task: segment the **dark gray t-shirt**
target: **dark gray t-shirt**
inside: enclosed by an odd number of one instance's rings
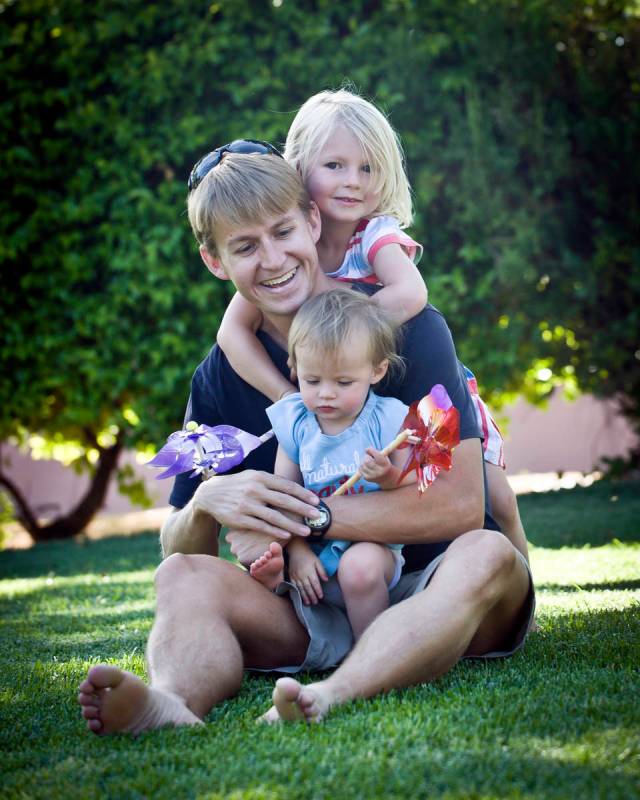
[[[396,397],[408,405],[428,393],[435,384],[443,384],[460,415],[460,440],[481,437],[463,368],[457,357],[451,333],[441,313],[430,305],[404,325],[400,351],[406,366],[405,375],[391,374],[375,387],[378,395]],[[229,424],[259,436],[271,428],[265,410],[272,402],[237,375],[218,346],[214,345],[193,375],[190,398],[185,415],[185,423],[191,420],[209,425]],[[243,468],[273,471],[277,442],[272,440],[252,452],[243,463]],[[199,481],[185,473],[176,477],[169,502],[178,509],[189,503]],[[408,545],[403,550],[406,560],[405,571],[418,568],[435,554],[437,545]],[[288,378],[287,355],[265,332],[259,331],[258,336],[277,368]]]

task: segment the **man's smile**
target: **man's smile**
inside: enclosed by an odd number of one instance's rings
[[[283,285],[291,281],[295,275],[299,267],[296,267],[284,274],[275,278],[270,279],[262,281],[261,285],[268,287],[275,287]]]

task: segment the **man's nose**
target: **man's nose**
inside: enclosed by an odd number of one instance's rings
[[[277,242],[271,240],[267,240],[262,243],[261,252],[261,267],[268,269],[278,269],[282,267],[286,259],[286,255],[281,245]]]

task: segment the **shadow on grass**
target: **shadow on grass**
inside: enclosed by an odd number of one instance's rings
[[[617,591],[636,590],[640,589],[640,580],[622,580],[620,581],[614,581],[598,583],[588,583],[562,584],[554,583],[536,582],[536,591],[569,592],[612,591]]]
[[[13,550],[0,551],[0,579],[33,578],[54,576],[67,577],[86,574],[105,575],[143,570],[155,570],[161,561],[161,553],[157,531],[126,536],[114,536],[95,541],[61,540],[39,544],[28,550]],[[219,547],[221,557],[232,560],[228,544],[221,539]]]
[[[54,575],[69,577],[78,574],[110,574],[148,569],[155,569],[161,560],[158,533],[149,532],[125,537],[117,536],[94,541],[61,540],[38,544],[29,550],[9,551],[0,552],[0,579],[15,578],[31,578]]]
[[[603,480],[587,487],[521,495],[518,499],[522,519],[529,541],[538,547],[557,548],[566,546],[603,545],[617,539],[624,542],[640,541],[640,481],[607,481]]]

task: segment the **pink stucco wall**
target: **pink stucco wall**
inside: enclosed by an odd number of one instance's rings
[[[589,472],[598,467],[603,457],[625,456],[637,441],[625,419],[617,414],[615,404],[610,401],[599,401],[590,396],[583,396],[571,402],[556,394],[551,400],[546,410],[535,407],[522,400],[504,411],[508,421],[504,427],[507,474],[579,471]]]
[[[624,455],[633,445],[634,437],[627,423],[615,413],[613,405],[585,396],[572,403],[556,396],[552,399],[547,410],[541,410],[521,401],[506,410],[504,414],[508,421],[504,428],[506,442],[505,449],[508,474],[580,471],[588,472],[596,468],[602,457]],[[70,509],[81,496],[87,485],[87,480],[56,462],[35,461],[4,444],[1,452],[4,469],[21,488],[32,508],[40,509],[43,516],[55,516]],[[166,506],[172,481],[158,481],[154,479],[154,471],[137,464],[132,454],[127,454],[126,459],[144,479],[155,506]],[[127,499],[119,495],[115,483],[110,489],[103,511],[110,513],[123,513],[133,509]]]

